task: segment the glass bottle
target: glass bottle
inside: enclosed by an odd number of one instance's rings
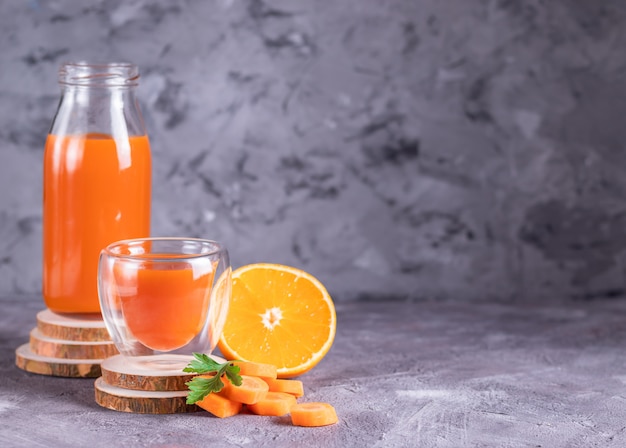
[[[102,64],[66,63],[59,69],[60,101],[46,143],[44,154],[43,213],[43,295],[46,306],[56,313],[100,313],[97,289],[97,268],[100,251],[110,243],[124,239],[148,237],[150,232],[151,156],[149,141],[136,96],[139,75],[137,65],[125,63]]]

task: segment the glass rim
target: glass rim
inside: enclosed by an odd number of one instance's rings
[[[148,259],[152,261],[166,261],[171,262],[177,260],[200,258],[224,253],[227,250],[223,244],[215,240],[201,238],[187,237],[146,237],[144,238],[134,238],[121,240],[111,243],[102,249],[101,253],[111,257],[122,259],[144,261]],[[115,250],[124,247],[135,247],[147,242],[193,243],[208,246],[212,249],[202,252],[198,252],[186,253],[182,251],[178,252],[171,252],[163,251],[157,252],[127,253],[120,253]],[[171,255],[176,254],[175,258],[163,256],[159,257],[159,255]]]

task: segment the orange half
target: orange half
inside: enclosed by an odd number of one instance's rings
[[[304,271],[288,266],[265,263],[259,263],[241,267],[234,271],[232,278],[232,297],[223,331],[218,346],[225,358],[276,365],[278,378],[287,378],[300,375],[310,370],[320,362],[329,350],[334,340],[336,329],[336,314],[334,304],[326,289],[319,280]]]

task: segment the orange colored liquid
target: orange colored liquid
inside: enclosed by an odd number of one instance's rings
[[[190,265],[184,262],[174,263],[160,263],[145,262],[137,269],[129,269],[126,264],[115,270],[115,280],[125,321],[132,334],[144,345],[154,350],[169,351],[185,346],[200,332],[206,320],[214,271],[210,266],[202,272],[192,269]]]
[[[61,313],[100,313],[97,289],[97,267],[100,250],[116,240],[149,236],[150,218],[151,160],[148,136],[131,137],[127,140],[117,142],[109,136],[97,134],[62,136],[48,135],[44,155],[43,246],[43,295],[46,306],[53,311]]]

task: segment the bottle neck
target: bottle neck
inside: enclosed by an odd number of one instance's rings
[[[92,65],[82,64],[64,64],[59,71],[59,81],[61,88],[61,97],[55,118],[50,133],[57,135],[80,135],[97,133],[117,138],[146,135],[146,130],[135,93],[138,77],[136,66],[128,64]]]

